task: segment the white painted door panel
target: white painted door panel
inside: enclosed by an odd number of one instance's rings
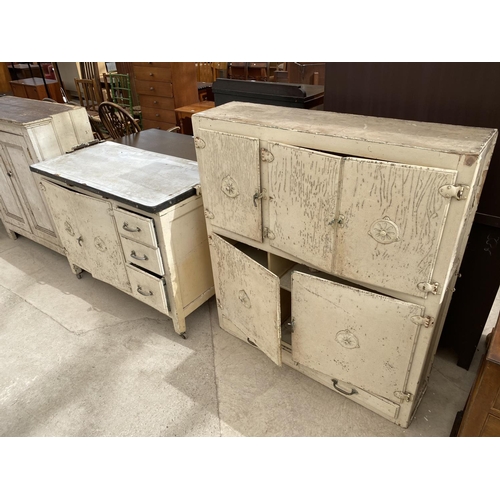
[[[61,243],[70,262],[90,272],[90,263],[87,252],[83,246],[82,235],[79,220],[78,213],[74,204],[74,192],[44,180],[41,180],[41,189],[52,214],[55,226],[60,238]]]
[[[21,187],[21,195],[31,217],[33,225],[33,233],[38,236],[44,238],[51,238],[58,242],[58,238],[54,230],[52,221],[47,208],[41,195],[30,168],[30,164],[36,163],[37,160],[31,157],[28,147],[23,137],[14,135],[0,134],[4,153],[9,159],[18,181]]]
[[[278,277],[251,258],[214,233],[210,238],[210,242],[216,276],[216,295],[221,314],[226,317],[247,335],[247,342],[258,348],[277,364],[281,366],[280,286]]]
[[[455,183],[457,171],[446,170],[360,159],[348,158],[343,166],[340,211],[345,223],[338,227],[335,272],[344,277],[417,296],[425,296],[417,287],[418,283],[431,282],[437,254],[450,202],[439,194],[439,187]]]
[[[204,130],[201,137],[207,146],[196,149],[202,187],[204,206],[213,226],[231,231],[260,242],[262,241],[262,200],[257,198],[261,191],[259,143],[258,139]]]
[[[337,204],[340,163],[340,157],[271,142],[268,147],[274,158],[269,164],[269,179],[270,245],[297,257],[319,269],[332,272],[336,225],[335,220]]]
[[[46,181],[42,181],[59,233],[63,234],[68,258],[71,263],[78,265],[92,274],[94,278],[101,280],[123,290],[130,291],[120,239],[116,228],[110,202],[74,192]]]
[[[411,321],[413,316],[423,316],[424,307],[365,291],[295,271],[292,275],[292,315],[294,326],[292,337],[292,355],[294,361],[328,376],[347,392],[349,386],[354,386],[394,401],[398,400],[394,393],[404,391],[420,326]]]
[[[6,221],[31,233],[31,230],[25,214],[19,202],[19,199],[13,183],[13,179],[14,173],[5,158],[2,150],[2,146],[0,143],[0,203],[2,203]]]

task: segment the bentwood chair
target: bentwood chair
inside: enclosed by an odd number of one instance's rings
[[[137,122],[131,114],[119,105],[109,101],[105,101],[99,104],[98,111],[101,122],[108,131],[112,139],[117,139],[133,133],[140,132],[141,129]]]

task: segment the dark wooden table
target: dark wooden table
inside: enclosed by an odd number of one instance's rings
[[[195,161],[197,160],[193,137],[191,136],[166,131],[157,129],[148,129],[140,132],[123,137],[114,141],[120,144],[131,146],[141,149],[177,157]]]

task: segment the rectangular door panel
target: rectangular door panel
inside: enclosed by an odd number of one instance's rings
[[[77,210],[74,203],[74,192],[70,190],[47,181],[43,179],[40,183],[43,194],[52,214],[55,226],[66,255],[71,263],[76,265],[91,273],[90,267],[90,263],[87,257],[87,253],[84,249]]]
[[[228,134],[202,130],[201,139],[206,144],[196,148],[202,187],[205,212],[213,226],[228,230],[256,241],[262,242],[262,215],[261,200],[259,196],[261,189],[260,174],[259,141],[256,139]]]
[[[31,158],[26,144],[23,138],[18,136],[12,136],[8,142],[3,142],[2,146],[11,163],[17,181],[21,187],[21,193],[24,203],[29,211],[33,224],[33,233],[43,238],[48,236],[57,239],[52,220],[40,192],[36,182],[30,169],[30,165],[38,161]]]
[[[214,233],[210,237],[210,246],[216,284],[216,293],[219,312],[237,326],[247,336],[247,342],[258,348],[277,364],[281,366],[281,334],[280,289],[279,278],[247,255]]]
[[[2,148],[0,144],[0,201],[5,215],[6,221],[31,233],[31,230],[19,201],[18,195],[15,189],[12,178],[13,174],[10,165],[8,165],[2,154]]]
[[[79,225],[84,247],[87,252],[92,276],[125,291],[130,291],[130,285],[126,271],[123,253],[110,202],[80,194],[75,192],[75,205],[79,218]]]
[[[420,326],[411,318],[423,316],[424,307],[365,291],[295,271],[292,275],[292,315],[294,327],[292,337],[292,360],[330,377],[334,386],[342,388],[339,392],[349,392],[348,386],[352,385],[393,401],[398,401],[397,393],[405,391],[407,379]]]
[[[270,245],[297,257],[319,269],[332,272],[334,244],[336,226],[335,220],[337,204],[339,175],[341,158],[301,148],[288,146],[276,143],[269,143],[269,149],[273,158],[269,165],[269,175]]]
[[[450,202],[438,192],[441,186],[455,183],[457,171],[367,160],[347,158],[343,167],[340,209],[340,216],[344,218],[338,229],[335,273],[359,281],[418,296],[426,296],[416,287],[420,283],[431,282],[438,250]]]

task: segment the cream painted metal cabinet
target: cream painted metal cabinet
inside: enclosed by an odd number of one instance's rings
[[[15,97],[5,96],[0,98],[0,216],[10,237],[14,239],[20,234],[61,253],[62,247],[47,207],[35,182],[29,167],[34,163],[59,156],[71,151],[74,146],[94,140],[85,108]]]
[[[286,364],[405,428],[409,425],[425,390],[439,338],[497,135],[495,130],[395,120],[234,102],[194,115],[193,122],[220,324],[227,331],[262,351],[279,365]]]
[[[79,276],[84,269],[95,278],[110,284],[158,310],[172,319],[175,332],[185,337],[186,317],[214,294],[213,279],[201,197],[197,192],[199,176],[196,162],[142,150],[108,141],[81,149],[67,155],[33,165],[31,169],[45,198],[73,272]]]

